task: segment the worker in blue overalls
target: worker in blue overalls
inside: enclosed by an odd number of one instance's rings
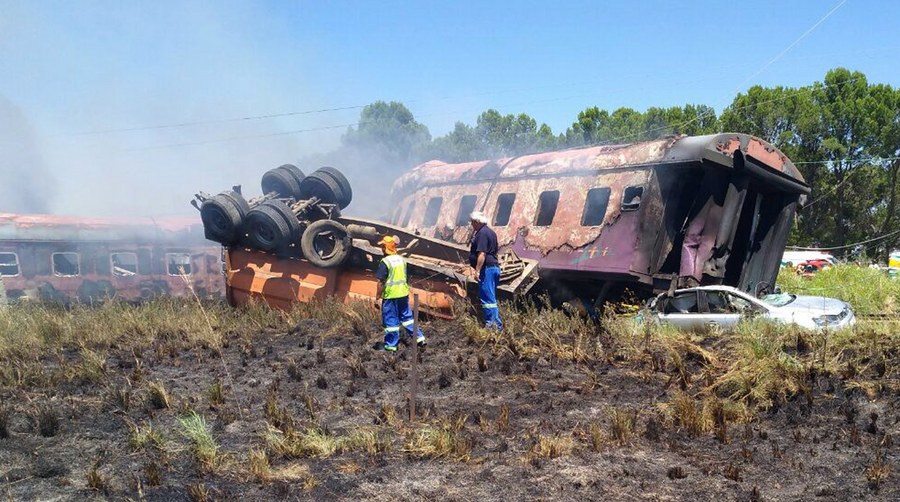
[[[499,281],[500,273],[499,261],[497,256],[498,248],[498,240],[495,232],[487,226],[488,219],[481,211],[471,213],[470,222],[474,232],[471,243],[469,258],[470,265],[475,269],[475,274],[478,279],[480,298],[486,327],[501,331],[503,326],[499,311],[496,294],[497,285]]]
[[[381,306],[384,331],[384,339],[383,343],[376,344],[376,350],[383,350],[387,352],[397,352],[401,326],[412,336],[414,320],[409,304],[409,287],[408,283],[407,266],[405,259],[397,254],[397,247],[399,239],[395,236],[385,236],[378,242],[385,256],[380,262],[374,276],[378,279],[378,291],[376,297],[381,298]],[[424,334],[418,328],[416,335],[416,343],[420,346],[424,346],[426,342]]]

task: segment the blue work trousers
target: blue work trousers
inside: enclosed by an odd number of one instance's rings
[[[496,290],[500,275],[500,270],[499,266],[490,266],[482,269],[479,279],[479,289],[485,324],[486,328],[493,328],[499,331],[502,330],[503,324],[500,317],[496,294]]]
[[[386,299],[382,299],[382,317],[384,329],[384,346],[387,348],[395,348],[398,346],[401,325],[411,337],[413,333],[413,326],[414,322],[413,315],[409,305],[409,298],[405,296],[400,298]],[[424,336],[421,329],[417,329],[416,341],[424,340]]]

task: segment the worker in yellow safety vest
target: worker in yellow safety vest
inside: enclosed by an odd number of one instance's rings
[[[381,299],[381,307],[384,330],[384,341],[376,344],[376,350],[382,350],[388,352],[396,352],[398,347],[401,326],[411,337],[413,333],[413,315],[409,305],[409,290],[406,260],[397,254],[398,236],[385,236],[378,242],[385,256],[380,262],[374,276],[379,280],[377,297]],[[420,347],[425,345],[425,336],[419,328],[416,334],[416,342]]]

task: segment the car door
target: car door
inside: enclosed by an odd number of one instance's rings
[[[658,316],[661,322],[673,325],[679,328],[689,330],[698,329],[704,326],[706,321],[700,307],[699,295],[697,290],[691,290],[676,293],[660,302]]]
[[[702,315],[704,323],[707,327],[715,328],[732,329],[739,323],[742,318],[742,314],[738,309],[734,302],[735,296],[726,291],[716,290],[701,291],[702,299],[705,300],[706,308]]]

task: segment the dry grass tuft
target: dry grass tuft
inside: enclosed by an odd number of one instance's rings
[[[272,476],[268,454],[265,450],[257,449],[249,450],[248,457],[248,470],[252,478],[259,482],[268,482]]]
[[[402,420],[396,408],[392,405],[385,403],[382,406],[380,411],[376,417],[375,422],[381,425],[386,425],[392,427],[398,426]]]
[[[348,436],[344,440],[341,445],[342,451],[362,451],[371,455],[375,455],[387,453],[391,451],[393,447],[390,437],[379,430],[375,428],[357,428]]]
[[[193,484],[189,485],[187,491],[190,498],[193,502],[206,502],[211,500],[211,491],[204,483],[200,482]]]
[[[267,395],[264,407],[264,412],[267,422],[273,427],[287,433],[293,430],[295,424],[290,411],[285,407],[278,406],[277,393],[274,388],[270,388]]]
[[[637,423],[638,411],[625,410],[614,408],[608,412],[611,424],[611,436],[618,444],[623,445],[631,441],[636,431]]]
[[[877,452],[875,461],[865,469],[864,473],[868,483],[869,488],[874,491],[878,491],[883,483],[891,474],[891,467],[884,461],[884,456],[881,452]]]
[[[552,436],[544,435],[538,436],[528,450],[525,458],[532,463],[536,459],[552,459],[571,454],[575,447],[575,442],[571,435],[565,434],[557,434]]]
[[[211,405],[215,407],[223,405],[225,402],[225,390],[223,385],[220,379],[216,379],[210,386],[207,390],[207,396]]]
[[[590,442],[591,446],[591,450],[598,453],[602,451],[605,441],[605,437],[602,428],[599,424],[593,423],[590,425],[589,434]]]
[[[165,385],[161,381],[153,381],[148,386],[148,404],[155,409],[170,409],[172,402]]]
[[[87,486],[94,491],[107,496],[109,492],[109,486],[107,481],[99,474],[99,461],[93,463],[92,467],[87,471]]]
[[[355,462],[351,461],[346,461],[338,465],[337,470],[341,473],[350,476],[354,476],[362,471],[362,466]]]
[[[129,447],[134,451],[140,451],[146,449],[149,445],[160,451],[164,451],[166,441],[162,433],[154,428],[150,421],[144,426],[136,424],[129,426],[130,430],[128,438]]]
[[[497,420],[497,431],[500,433],[504,433],[509,430],[510,422],[510,418],[509,416],[510,410],[508,405],[504,404],[500,408]]]
[[[461,434],[461,426],[466,422],[464,417],[461,425],[459,421],[453,424],[447,422],[437,427],[425,427],[407,434],[403,450],[409,457],[419,459],[443,459],[466,463],[471,460],[471,445]]]
[[[309,428],[302,432],[290,431],[286,432],[270,427],[265,433],[264,438],[269,451],[283,458],[302,458],[306,457],[321,458],[327,458],[340,451],[343,447],[345,440],[344,438],[334,436],[318,428]]]
[[[148,461],[143,467],[144,477],[148,486],[160,486],[162,479],[162,472],[158,463],[154,461]]]

